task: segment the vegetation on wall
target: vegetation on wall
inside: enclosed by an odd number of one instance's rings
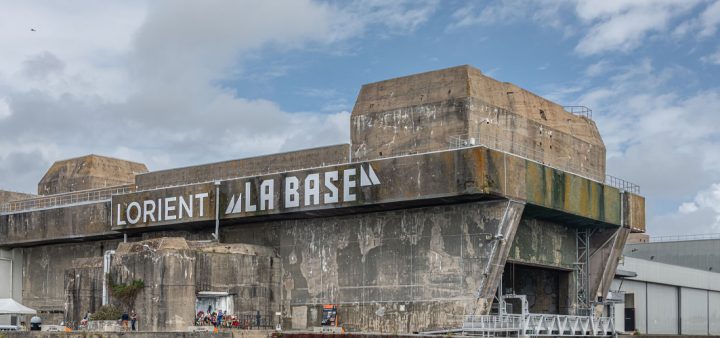
[[[123,311],[117,306],[107,304],[109,305],[104,305],[100,307],[97,311],[90,316],[89,320],[116,320],[120,319]]]
[[[127,283],[116,283],[108,273],[107,279],[110,295],[128,311],[133,309],[137,295],[141,292],[145,285],[143,279],[135,279]]]

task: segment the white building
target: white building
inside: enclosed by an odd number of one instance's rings
[[[624,304],[615,304],[615,320],[617,330],[627,332],[637,331],[648,334],[720,335],[720,273],[714,272],[720,270],[720,251],[714,249],[720,245],[720,240],[697,240],[672,242],[628,244],[625,249],[625,255],[618,268],[611,290],[624,292]]]
[[[12,298],[19,302],[22,302],[22,249],[4,250],[0,248],[0,298]],[[16,324],[15,319],[7,315],[0,315],[0,325]]]

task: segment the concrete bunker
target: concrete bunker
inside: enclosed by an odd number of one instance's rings
[[[94,186],[94,178],[46,179],[40,193],[64,192],[7,206],[0,217],[0,246],[24,251],[22,297],[52,320],[79,321],[83,313],[96,311],[102,301],[103,254],[114,249],[109,272],[118,283],[140,278],[147,284],[135,303],[144,329],[184,331],[194,324],[196,314],[208,305],[231,308],[235,314],[290,329],[308,329],[321,324],[324,305],[336,305],[339,322],[349,331],[413,332],[458,327],[468,315],[491,313],[498,286],[527,294],[532,312],[574,314],[592,311],[592,303],[607,292],[627,233],[644,231],[644,200],[635,192],[605,184],[605,149],[594,122],[514,85],[496,81],[467,65],[363,85],[351,116],[351,144],[335,146],[145,173],[142,165],[109,162],[123,178],[114,187]],[[181,207],[183,218],[166,217],[166,204],[144,202],[205,193],[202,208]],[[89,181],[93,198],[81,204],[61,203],[67,195],[72,202],[77,187]],[[117,210],[131,210],[132,225]],[[295,176],[294,185],[280,184]],[[212,237],[217,223],[220,238]],[[135,211],[147,210],[145,218]]]

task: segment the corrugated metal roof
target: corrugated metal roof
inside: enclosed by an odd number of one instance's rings
[[[623,254],[627,257],[631,257],[663,263],[708,271],[720,272],[720,239],[708,239],[704,240],[696,240],[665,242],[658,242],[626,244]]]

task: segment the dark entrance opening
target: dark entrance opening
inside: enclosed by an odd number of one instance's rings
[[[562,270],[525,265],[508,262],[505,266],[503,274],[502,287],[503,294],[512,294],[525,295],[527,299],[530,313],[558,314],[568,314],[571,272]]]
[[[636,330],[635,316],[634,293],[625,293],[625,300],[624,305],[625,303],[624,314],[624,328],[625,332],[631,332]]]

